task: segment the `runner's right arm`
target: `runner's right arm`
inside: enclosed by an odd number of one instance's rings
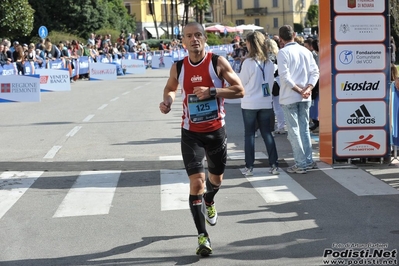
[[[170,76],[165,86],[163,96],[163,101],[161,102],[159,107],[161,112],[165,114],[169,113],[171,109],[171,106],[174,101],[179,84],[177,78],[177,70],[176,63],[174,63],[171,68],[170,71]]]

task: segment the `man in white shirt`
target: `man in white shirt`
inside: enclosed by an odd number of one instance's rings
[[[287,169],[287,172],[304,174],[309,169],[316,168],[316,164],[313,160],[312,155],[312,147],[309,126],[309,111],[311,104],[311,93],[319,77],[319,69],[310,51],[297,43],[294,40],[296,34],[290,25],[284,25],[279,30],[279,34],[280,40],[284,46],[279,52],[277,56],[278,68],[280,79],[280,87],[279,102],[283,109],[288,131],[288,135],[293,151],[295,164]]]

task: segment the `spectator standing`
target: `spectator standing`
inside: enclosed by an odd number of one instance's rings
[[[274,81],[274,76],[275,68],[273,63],[269,60],[267,47],[265,44],[265,37],[262,33],[255,31],[247,35],[246,40],[246,47],[248,48],[249,54],[242,64],[242,68],[239,76],[245,89],[245,95],[241,100],[241,106],[244,124],[245,136],[245,167],[243,174],[247,176],[252,176],[255,159],[255,138],[256,125],[257,123],[268,153],[270,172],[275,175],[279,174],[278,169],[278,158],[277,151],[274,139],[272,135],[271,119],[274,118],[273,111],[272,88]]]
[[[102,35],[97,34],[96,37],[95,42],[95,46],[96,44],[97,49],[101,49],[102,47]]]
[[[158,48],[158,50],[162,51],[165,50],[164,43],[162,39],[159,43]]]
[[[288,138],[292,146],[295,164],[286,170],[290,173],[299,173],[303,174],[307,173],[307,169],[315,168],[317,164],[313,161],[312,154],[312,147],[309,126],[309,109],[311,105],[311,93],[319,77],[319,70],[311,52],[307,49],[294,41],[296,34],[291,25],[284,25],[279,30],[279,36],[284,47],[278,53],[277,57],[280,80],[280,100],[284,113],[288,131]]]
[[[10,47],[10,50],[13,54],[16,50],[16,48],[19,44],[19,42],[18,41],[14,41],[13,44],[14,45]]]
[[[212,251],[209,235],[206,229],[205,220],[211,225],[216,225],[217,219],[217,214],[214,202],[214,198],[221,185],[225,168],[227,156],[227,138],[225,128],[225,119],[224,98],[240,98],[245,94],[239,78],[232,69],[226,58],[205,52],[205,43],[207,39],[203,26],[196,22],[189,22],[183,30],[183,41],[188,51],[189,55],[182,60],[172,65],[169,78],[164,88],[163,99],[159,106],[161,112],[165,114],[169,113],[180,84],[182,92],[183,111],[181,135],[181,146],[184,163],[190,182],[189,205],[198,234],[198,247],[196,251],[196,255],[208,256]],[[208,165],[208,179],[206,176],[203,162],[206,155]],[[208,106],[207,112],[201,112],[201,106]],[[225,79],[231,86],[224,87]],[[205,183],[207,190],[204,194]]]
[[[89,38],[88,39],[88,43],[92,44],[90,45],[95,45],[96,43],[96,35],[93,33],[91,33]]]
[[[272,124],[273,122],[272,129],[276,126],[274,125],[275,121],[274,120],[277,120],[277,130],[274,131],[275,134],[284,134],[286,133],[285,128],[285,122],[284,113],[281,106],[279,102],[280,80],[278,72],[277,61],[277,55],[279,50],[277,41],[273,40],[275,39],[267,39],[266,42],[266,46],[268,47],[269,57],[271,61],[275,64],[274,80],[272,92],[273,100],[273,109],[275,117],[275,119],[273,119]]]
[[[390,38],[391,54],[391,63],[395,64],[396,60],[396,51],[397,49],[394,38],[393,37],[392,35]]]
[[[14,62],[14,58],[13,54],[10,49],[9,45],[5,45],[4,48],[4,52],[7,56],[8,60],[10,63]]]
[[[141,43],[141,47],[142,51],[145,51],[143,52],[147,51],[147,45],[144,41],[142,42]]]
[[[51,43],[50,39],[46,39],[45,44],[44,52],[45,52],[46,59],[54,60],[59,59],[60,55],[60,51]]]
[[[4,44],[0,44],[0,65],[2,66],[6,64],[10,64],[10,61],[8,59],[7,55],[6,55],[4,47],[5,47]]]
[[[27,56],[27,60],[31,62],[35,62],[36,60],[36,54],[35,45],[34,43],[30,43],[28,47]]]
[[[313,133],[318,133],[319,131],[319,79],[312,91],[311,100],[312,98],[312,104],[310,108],[310,117],[312,124],[309,128],[312,132]],[[317,40],[313,40],[312,43],[312,47],[313,51],[312,53],[316,62],[319,68],[319,41]]]
[[[25,69],[24,65],[25,61],[25,56],[23,48],[21,45],[17,45],[15,48],[14,57],[17,69],[17,75],[25,75]]]
[[[69,59],[70,55],[68,49],[63,45],[65,44],[61,42],[58,44],[58,48],[59,48],[61,55],[60,53],[60,57],[65,59],[65,60]]]
[[[35,48],[38,49],[43,49],[43,48],[45,44],[45,39],[43,38],[42,37],[38,43],[37,43]]]
[[[129,40],[128,43],[129,47],[129,51],[132,52],[136,51],[135,50],[136,44],[135,35],[133,34]]]

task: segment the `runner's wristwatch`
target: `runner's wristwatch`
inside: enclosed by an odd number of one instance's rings
[[[216,96],[217,92],[216,88],[215,87],[211,87],[209,88],[210,90],[210,96],[212,97]]]

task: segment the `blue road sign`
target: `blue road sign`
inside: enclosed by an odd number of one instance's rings
[[[45,26],[41,26],[38,31],[40,38],[44,39],[45,38],[48,36],[48,31],[46,27]]]

